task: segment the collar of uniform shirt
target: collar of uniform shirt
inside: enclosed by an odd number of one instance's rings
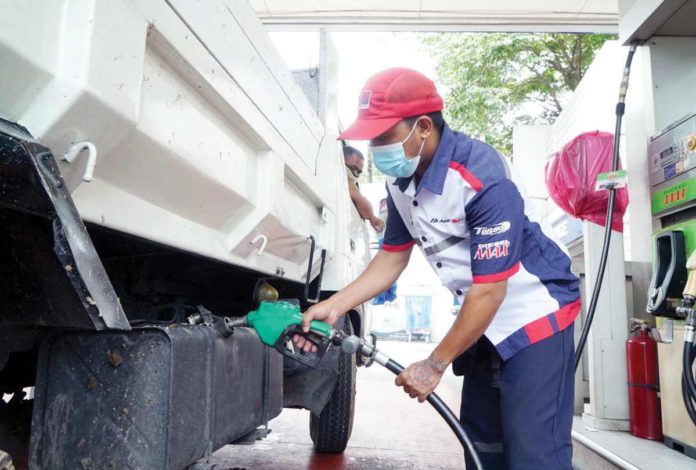
[[[442,195],[443,188],[449,165],[454,151],[455,137],[453,132],[446,123],[443,130],[436,152],[421,181],[416,189],[416,196],[423,187],[438,195]],[[408,188],[414,176],[404,178],[397,178],[394,183],[403,192]]]

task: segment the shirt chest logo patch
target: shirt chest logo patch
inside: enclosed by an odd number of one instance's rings
[[[501,240],[496,242],[480,244],[478,245],[474,256],[474,260],[485,260],[498,259],[506,257],[509,255],[510,240]]]
[[[475,227],[474,231],[476,235],[482,235],[486,236],[497,235],[509,231],[511,227],[511,223],[509,221],[505,221],[495,225],[491,227]]]
[[[450,218],[442,218],[444,219],[436,218],[432,218],[429,222],[433,224],[440,223],[446,223],[459,224],[464,223],[464,219]]]

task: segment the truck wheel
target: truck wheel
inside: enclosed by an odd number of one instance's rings
[[[12,399],[7,403],[0,399],[0,470],[13,470],[16,468],[27,468],[28,449],[30,436],[32,407],[33,401],[24,399],[25,395],[22,391],[14,393]]]
[[[0,470],[14,470],[14,465],[13,467],[12,459],[9,454],[1,450],[0,451]]]
[[[342,453],[345,449],[352,432],[355,404],[356,376],[356,362],[354,354],[340,354],[338,361],[338,376],[335,388],[330,399],[318,417],[310,413],[310,435],[316,451],[324,453]],[[350,322],[346,317],[345,333],[352,334],[353,330]]]

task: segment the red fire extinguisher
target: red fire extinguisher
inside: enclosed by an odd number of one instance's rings
[[[634,436],[642,438],[661,441],[663,439],[660,406],[658,398],[658,380],[657,345],[649,333],[649,326],[644,322],[635,322],[632,328],[632,335],[626,342],[626,350],[630,422],[630,431]]]

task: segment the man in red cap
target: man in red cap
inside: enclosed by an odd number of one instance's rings
[[[475,443],[486,469],[572,469],[571,431],[573,407],[574,373],[573,323],[579,311],[579,280],[570,272],[570,257],[544,222],[534,220],[504,158],[491,146],[450,129],[442,118],[443,103],[432,81],[415,70],[393,67],[369,78],[360,96],[358,120],[338,138],[369,140],[375,166],[387,175],[388,215],[383,247],[358,279],[325,301],[306,310],[303,322],[306,330],[312,318],[334,323],[347,311],[379,294],[395,282],[407,265],[413,246],[417,244],[443,283],[461,303],[461,309],[450,330],[428,358],[410,365],[395,381],[406,393],[422,402],[433,391],[450,363],[456,375],[464,375],[460,420]],[[299,337],[298,346],[312,349]],[[474,464],[467,455],[467,469]]]

